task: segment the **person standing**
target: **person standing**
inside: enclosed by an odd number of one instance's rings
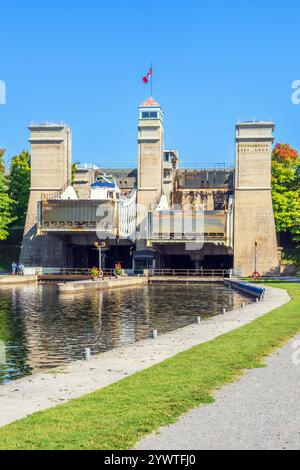
[[[17,272],[17,265],[13,260],[12,267],[12,275],[15,276]]]

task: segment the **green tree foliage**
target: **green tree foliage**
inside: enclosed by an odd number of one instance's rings
[[[12,214],[14,202],[9,195],[8,190],[8,183],[7,179],[5,175],[5,167],[3,161],[4,150],[0,150],[0,240],[6,240],[9,234],[8,229],[9,225],[15,220]]]
[[[12,209],[12,215],[16,222],[15,224],[19,227],[24,227],[25,223],[30,193],[30,180],[31,174],[30,155],[27,151],[23,151],[20,155],[16,155],[12,160],[8,180],[10,198],[16,201]]]
[[[72,185],[74,184],[75,180],[76,173],[78,168],[78,164],[77,163],[73,163],[72,166],[72,182],[71,180]]]
[[[300,237],[300,158],[298,152],[290,147],[288,144],[277,144],[273,151],[272,161],[273,189],[273,202],[277,232],[289,232],[297,237]]]

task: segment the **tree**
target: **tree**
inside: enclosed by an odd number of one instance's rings
[[[273,202],[277,233],[288,232],[297,237],[300,233],[300,158],[298,152],[292,148],[287,144],[277,144],[273,151],[272,162],[272,172]]]
[[[15,220],[18,227],[23,228],[25,224],[30,193],[30,188],[31,166],[30,155],[27,151],[23,151],[20,155],[15,155],[12,159],[8,180],[8,189],[10,197],[15,201],[15,203],[12,209],[12,215]]]
[[[12,215],[13,206],[14,202],[9,195],[8,190],[8,184],[7,179],[5,173],[5,167],[3,161],[3,156],[5,151],[0,149],[0,240],[7,240],[9,233],[8,228],[10,224],[14,221],[14,217]]]
[[[71,181],[72,185],[74,184],[75,180],[76,173],[78,168],[78,164],[77,163],[73,163],[72,166],[72,177]]]

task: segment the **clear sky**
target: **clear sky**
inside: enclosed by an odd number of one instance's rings
[[[207,2],[196,0],[117,0],[111,1],[95,0],[75,1],[67,0],[35,1],[12,0],[1,3],[0,77],[7,85],[7,105],[0,105],[0,147],[6,147],[8,157],[29,147],[27,125],[31,122],[67,122],[73,130],[73,160],[115,166],[137,165],[137,107],[151,92],[140,80],[154,61],[154,98],[163,105],[165,112],[166,147],[178,149],[184,163],[232,163],[234,156],[234,125],[240,119],[273,119],[276,123],[276,140],[289,143],[300,150],[300,106],[291,104],[292,82],[300,78],[299,40],[300,30],[300,1],[250,0],[218,0]]]

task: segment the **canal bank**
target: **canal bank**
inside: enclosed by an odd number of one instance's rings
[[[94,357],[88,362],[79,361],[65,367],[45,373],[35,375],[0,386],[0,404],[1,410],[0,427],[39,411],[51,408],[57,405],[100,389],[162,362],[174,356],[250,323],[271,311],[289,302],[290,298],[286,291],[267,287],[264,301],[257,304],[251,304],[242,309],[238,309],[202,322],[161,336],[156,340],[145,340],[129,346],[124,346]]]

